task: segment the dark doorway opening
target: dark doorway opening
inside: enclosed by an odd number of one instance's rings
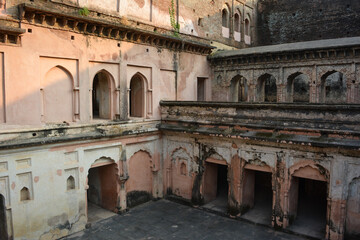
[[[272,172],[265,172],[246,169],[244,172],[245,178],[243,193],[244,197],[243,202],[250,209],[242,217],[256,223],[270,225],[272,220],[272,200],[273,196],[272,185]]]
[[[202,78],[198,77],[197,80],[197,101],[205,101],[206,97],[206,78]]]
[[[137,75],[133,76],[130,82],[129,104],[130,106],[130,117],[145,117],[145,85],[144,81],[140,75],[136,74]]]
[[[5,198],[0,193],[0,240],[8,240],[7,226],[6,209]]]
[[[290,220],[290,224],[293,224],[288,228],[296,232],[318,238],[322,238],[325,236],[326,228],[327,195],[327,184],[325,181],[321,181],[297,177],[293,177],[292,182],[292,192],[298,190],[297,203],[297,208],[295,205],[290,211],[291,215]],[[296,199],[296,194],[294,194],[294,195]]]
[[[227,212],[228,194],[228,189],[229,189],[227,177],[227,165],[216,164],[212,163],[206,163],[205,177],[204,188],[205,205],[202,207],[209,209],[220,212]]]
[[[88,185],[89,187],[87,191],[88,209],[88,222],[95,222],[100,220],[106,218],[113,216],[116,211],[117,213],[117,193],[116,170],[116,164],[110,164],[108,165],[96,167],[89,169],[88,178]]]
[[[110,97],[111,93],[110,92],[110,86],[109,79],[108,75],[104,72],[100,72],[95,75],[93,82],[92,99],[92,107],[93,119],[97,118],[106,119],[110,119],[111,117],[111,112],[110,108],[111,104]]]
[[[219,198],[225,199],[227,203],[228,192],[228,188],[227,171],[227,166],[225,165],[218,165],[217,167],[218,169],[217,174],[217,193],[216,197]]]

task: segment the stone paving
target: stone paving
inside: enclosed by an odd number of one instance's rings
[[[304,239],[306,238],[277,231],[270,228],[228,218],[216,215],[208,212],[183,205],[166,200],[160,200],[146,203],[132,209],[128,212],[122,215],[117,215],[92,224],[91,228],[63,239],[75,240],[77,239],[96,240],[145,239],[194,239],[198,240],[207,239],[264,239],[268,240],[275,239]]]

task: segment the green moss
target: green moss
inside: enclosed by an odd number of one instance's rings
[[[86,7],[81,8],[78,12],[79,12],[79,15],[84,16],[88,16],[90,13],[89,9]]]

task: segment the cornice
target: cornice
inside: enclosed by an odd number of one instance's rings
[[[210,53],[213,47],[207,44],[179,38],[167,35],[131,27],[121,23],[120,18],[118,22],[110,22],[106,20],[101,20],[77,14],[62,12],[44,7],[26,3],[19,5],[20,21],[24,23],[40,26],[48,28],[65,30],[87,35],[91,35],[99,37],[141,44],[154,46],[160,48],[166,48],[170,50],[188,52],[196,54],[206,55]]]

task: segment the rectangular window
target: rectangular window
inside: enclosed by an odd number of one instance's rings
[[[199,78],[201,77],[197,78],[197,101],[205,101],[206,99],[206,80],[208,79],[204,78]]]

